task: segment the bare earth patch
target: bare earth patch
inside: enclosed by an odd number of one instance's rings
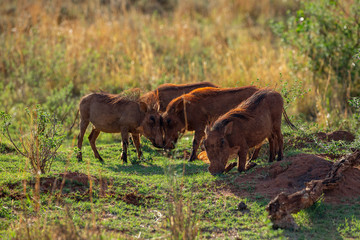
[[[259,195],[269,198],[273,198],[281,192],[284,192],[289,194],[299,191],[305,187],[305,183],[310,181],[324,178],[330,170],[333,163],[326,160],[318,156],[310,154],[300,154],[298,155],[286,158],[282,161],[273,163],[271,166],[263,167],[258,167],[249,173],[238,176],[235,180],[235,184],[239,186],[249,186],[248,188],[244,187],[241,189],[232,189],[237,196],[244,197]],[[343,181],[339,185],[339,187],[325,192],[324,197],[325,202],[338,204],[346,202],[360,197],[360,168],[351,168],[345,172]]]

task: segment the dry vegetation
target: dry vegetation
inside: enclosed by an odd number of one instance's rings
[[[242,0],[232,1],[178,1],[178,5],[170,1],[158,1],[101,1],[19,1],[2,1],[0,23],[1,39],[0,72],[3,82],[0,86],[7,93],[1,97],[5,110],[9,111],[19,103],[31,104],[35,102],[45,103],[48,97],[64,87],[73,84],[68,95],[77,99],[81,93],[99,89],[116,92],[132,87],[140,87],[145,90],[149,90],[164,82],[182,83],[207,80],[223,86],[241,86],[255,82],[259,87],[268,85],[280,88],[284,85],[279,81],[288,82],[287,88],[291,88],[299,78],[303,82],[302,86],[295,85],[302,90],[314,87],[311,82],[312,73],[306,68],[306,57],[298,56],[295,50],[283,48],[265,24],[270,19],[282,18],[286,11],[296,9],[296,3],[264,0],[256,2]],[[314,101],[304,105],[303,101],[300,111],[313,111]],[[292,62],[304,64],[304,68],[297,71],[291,69]],[[316,101],[322,101],[316,90],[310,93]]]

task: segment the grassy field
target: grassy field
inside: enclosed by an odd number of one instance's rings
[[[78,163],[72,150],[73,142],[66,140],[53,164],[51,172],[40,177],[40,190],[36,190],[36,178],[27,169],[26,160],[12,152],[0,155],[1,210],[0,214],[2,238],[32,239],[61,237],[65,239],[73,238],[80,239],[90,238],[95,239],[171,238],[178,239],[177,231],[194,235],[199,238],[248,239],[353,239],[358,237],[360,209],[358,202],[351,204],[331,205],[320,201],[312,207],[295,214],[295,220],[300,227],[297,231],[289,230],[274,230],[265,210],[266,205],[270,199],[258,194],[245,198],[238,197],[233,189],[251,192],[251,185],[241,186],[235,184],[234,180],[238,175],[235,170],[226,175],[215,177],[211,176],[207,170],[208,165],[198,160],[190,163],[184,160],[184,152],[189,151],[191,135],[186,135],[178,144],[177,150],[167,153],[154,149],[146,139],[142,139],[144,158],[139,163],[133,146],[130,147],[130,164],[123,164],[120,160],[120,142],[118,135],[102,134],[98,142],[99,149],[106,163],[102,165],[93,156],[89,143],[85,140],[84,155],[85,162]],[[290,156],[301,152],[324,153],[324,149],[315,144],[302,148],[288,146],[285,150],[285,156]],[[261,166],[267,164],[267,151],[262,151],[257,163]],[[248,206],[246,211],[238,211],[238,204],[242,201]],[[69,172],[67,181],[62,182],[59,173]],[[57,187],[48,186],[58,179]],[[286,142],[291,134],[289,131],[285,140]],[[336,151],[335,155],[345,153]],[[88,177],[92,179],[89,184]]]
[[[339,157],[360,146],[359,138],[360,100],[349,93],[356,92],[359,76],[334,82],[334,70],[324,75],[313,71],[309,56],[278,38],[271,29],[271,21],[284,21],[289,14],[295,14],[300,7],[299,1],[267,0],[256,1],[240,0],[229,1],[197,0],[140,1],[87,0],[43,1],[37,0],[0,1],[0,111],[10,115],[13,123],[10,131],[17,143],[28,136],[32,125],[25,124],[29,118],[28,113],[37,105],[57,118],[66,135],[48,174],[33,173],[29,160],[17,153],[8,139],[0,134],[0,236],[4,239],[141,239],[159,238],[174,239],[331,239],[355,239],[360,237],[360,205],[357,201],[346,204],[332,205],[321,201],[294,216],[299,227],[298,231],[273,229],[265,208],[270,199],[254,192],[252,184],[237,185],[235,180],[239,175],[234,169],[228,174],[215,177],[209,174],[207,164],[198,160],[190,163],[185,160],[190,151],[192,136],[190,132],[183,137],[171,153],[156,149],[142,137],[143,159],[137,160],[134,145],[130,146],[130,163],[124,165],[121,160],[121,140],[119,134],[101,134],[97,142],[98,148],[106,163],[102,165],[94,156],[85,135],[83,152],[84,162],[78,164],[75,152],[77,129],[67,133],[74,120],[80,98],[92,91],[104,91],[118,93],[136,87],[144,93],[164,83],[180,83],[208,81],[223,87],[233,87],[253,84],[262,87],[270,86],[283,94],[287,112],[300,131],[294,132],[285,127],[285,157],[302,153],[325,154]],[[293,144],[300,139],[311,138],[312,134],[321,131],[329,132],[338,129],[348,130],[357,136],[353,143],[338,142]],[[257,162],[260,167],[267,165],[267,151],[263,149]],[[238,196],[237,191],[253,192],[252,197]],[[247,210],[237,209],[240,202],[247,204]],[[344,101],[342,93],[347,93]]]

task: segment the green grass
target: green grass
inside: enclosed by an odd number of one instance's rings
[[[180,194],[185,206],[191,206],[192,215],[198,227],[198,238],[223,239],[331,239],[358,238],[360,207],[358,203],[343,205],[331,205],[321,202],[294,215],[296,221],[300,228],[296,231],[273,229],[265,208],[269,199],[255,192],[254,181],[240,186],[233,186],[237,174],[234,169],[230,174],[214,177],[207,172],[207,164],[200,161],[188,162],[180,154],[191,146],[191,135],[185,135],[178,144],[178,148],[173,152],[165,153],[152,147],[146,139],[142,138],[142,148],[145,156],[140,162],[136,161],[135,148],[131,145],[129,149],[131,153],[129,158],[136,164],[124,164],[120,161],[121,143],[118,135],[101,134],[97,143],[100,153],[106,162],[102,165],[93,155],[87,139],[84,141],[83,152],[84,162],[78,163],[73,152],[72,141],[67,140],[61,148],[59,154],[53,164],[51,172],[42,177],[56,177],[65,171],[89,174],[108,184],[108,188],[104,191],[97,182],[93,182],[90,198],[89,186],[80,182],[65,181],[61,197],[58,190],[40,194],[40,212],[36,214],[32,198],[34,191],[29,182],[36,182],[25,163],[25,159],[12,152],[0,155],[0,185],[2,190],[0,200],[0,234],[4,239],[18,236],[26,218],[29,226],[36,230],[36,225],[44,233],[48,227],[48,233],[54,234],[62,225],[69,237],[73,231],[84,237],[91,232],[93,240],[100,236],[105,239],[118,238],[134,238],[139,237],[145,239],[170,236],[169,224],[166,220],[169,213],[168,210],[175,193]],[[242,198],[232,191],[232,187],[254,193],[254,198]],[[18,183],[23,179],[27,179],[27,198],[18,198],[23,192],[23,185]],[[262,151],[258,163],[263,166],[268,165],[266,153]],[[242,200],[248,207],[248,211],[240,211],[236,208]],[[295,149],[290,147],[285,150],[285,156],[295,154]],[[170,190],[175,176],[176,181],[174,191]],[[266,177],[266,172],[257,177]]]

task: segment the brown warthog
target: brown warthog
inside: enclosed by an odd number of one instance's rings
[[[204,142],[205,147],[210,163],[209,170],[211,174],[216,174],[224,172],[229,156],[233,154],[238,154],[238,171],[240,172],[245,170],[247,154],[250,148],[260,145],[267,138],[269,142],[270,152],[269,161],[273,161],[278,150],[278,160],[281,160],[283,156],[283,136],[281,132],[281,118],[282,112],[289,125],[291,124],[288,119],[283,107],[283,98],[278,92],[268,89],[262,89],[257,92],[238,106],[217,119],[210,130],[206,128],[206,136]]]
[[[145,102],[149,106],[155,109],[157,109],[161,112],[165,111],[167,106],[173,99],[190,92],[195,89],[206,87],[214,87],[216,88],[219,87],[209,82],[198,82],[200,83],[180,84],[162,84],[156,89],[145,94],[141,96],[140,101]]]
[[[205,134],[204,131],[207,124],[213,121],[218,117],[233,108],[256,92],[258,89],[253,86],[246,86],[248,87],[232,88],[226,88],[224,89],[207,87],[194,90],[171,101],[167,107],[166,112],[162,113],[165,136],[165,144],[164,148],[168,149],[172,149],[174,148],[180,133],[182,133],[186,130],[195,131],[193,142],[192,151],[189,161],[193,161],[196,157],[196,152],[199,146],[201,140]]]
[[[77,157],[80,162],[82,159],[81,149],[84,135],[87,127],[90,122],[93,124],[93,128],[89,138],[90,144],[96,158],[103,162],[103,160],[99,154],[96,147],[95,142],[100,133],[100,132],[115,133],[121,133],[123,147],[122,158],[124,162],[127,162],[127,155],[128,139],[129,133],[131,133],[139,158],[142,154],[140,147],[140,134],[142,134],[146,137],[149,138],[154,146],[161,145],[163,144],[163,139],[157,132],[161,131],[159,124],[154,124],[160,121],[160,114],[153,110],[149,110],[146,103],[135,100],[132,100],[124,96],[105,93],[93,93],[83,97],[80,101],[79,107],[80,115],[80,132],[78,138],[78,144],[79,152]]]

